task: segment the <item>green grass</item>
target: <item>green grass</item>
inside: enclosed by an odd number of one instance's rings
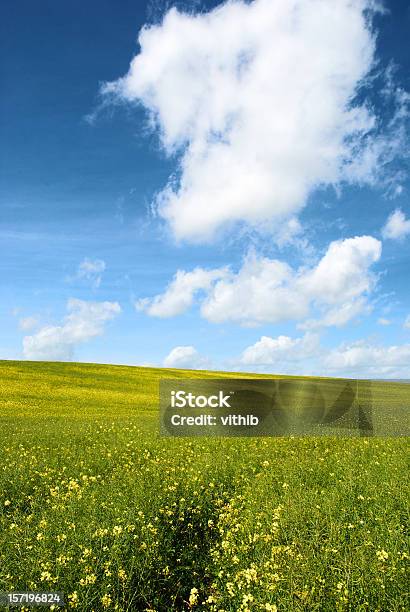
[[[69,603],[67,608],[88,612],[95,610],[147,610],[161,612],[190,610],[229,611],[355,611],[406,612],[410,606],[406,591],[408,559],[408,438],[318,438],[178,439],[158,437],[158,381],[163,376],[187,377],[222,376],[210,373],[81,364],[0,362],[0,590],[63,591]],[[376,383],[377,395],[392,408],[409,405],[410,385]]]

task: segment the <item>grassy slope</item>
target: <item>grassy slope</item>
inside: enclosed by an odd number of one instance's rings
[[[86,418],[141,415],[142,412],[157,413],[158,382],[162,377],[173,378],[204,378],[211,377],[224,378],[273,378],[267,375],[186,370],[72,363],[0,361],[0,416],[31,416],[82,417]],[[408,406],[410,401],[410,384],[379,382],[373,382],[373,392],[379,402],[393,408]],[[320,380],[307,377],[297,377],[301,380]],[[275,376],[275,378],[293,378],[284,376]]]
[[[2,391],[1,414],[5,416],[9,409],[11,415],[22,415],[33,416],[34,408],[37,415],[48,415],[72,417],[108,417],[112,415],[129,417],[134,414],[140,415],[142,411],[155,412],[157,408],[158,383],[161,377],[165,376],[173,378],[204,377],[214,376],[223,377],[227,374],[201,371],[182,370],[89,364],[21,362],[0,362],[0,382]]]
[[[215,373],[79,364],[0,362],[1,469],[0,474],[0,591],[25,588],[59,590],[69,595],[70,607],[82,610],[268,610],[339,610],[406,611],[406,543],[405,532],[408,492],[407,473],[408,443],[407,439],[267,439],[207,440],[159,439],[157,433],[157,387],[160,376],[183,377],[223,376]],[[378,382],[377,395],[394,406],[408,405],[410,386]]]

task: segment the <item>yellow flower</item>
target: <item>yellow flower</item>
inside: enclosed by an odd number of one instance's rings
[[[77,591],[74,591],[74,592],[68,595],[68,598],[70,607],[76,608],[78,605],[78,596]]]
[[[111,597],[107,594],[104,594],[104,595],[101,599],[102,604],[104,608],[108,608],[112,602],[112,601]]]
[[[265,606],[265,610],[268,612],[277,612],[277,607],[274,603],[273,605],[268,603],[266,603]]]
[[[61,534],[57,535],[57,541],[60,542],[65,541],[67,538],[68,537],[64,534]]]
[[[378,550],[376,553],[377,558],[382,562],[387,560],[389,556],[389,555],[383,548],[382,550]]]
[[[194,587],[191,590],[189,598],[189,604],[191,607],[195,605],[197,603],[198,599],[198,589]]]
[[[234,595],[234,587],[233,583],[229,582],[227,584],[226,582],[226,587],[230,596],[233,597]]]
[[[9,506],[11,503],[11,501],[7,499],[6,501],[5,499],[4,506]]]
[[[96,581],[96,575],[94,574],[89,574],[84,578],[80,579],[80,585],[83,586],[90,584],[94,584]]]

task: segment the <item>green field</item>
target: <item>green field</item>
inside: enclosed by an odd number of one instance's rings
[[[223,376],[210,373],[98,365],[18,362],[0,362],[1,469],[0,476],[0,591],[59,591],[65,594],[69,609],[167,612],[188,610],[231,611],[375,611],[392,612],[409,610],[408,585],[408,438],[160,438],[158,434],[158,383],[161,376],[190,377]],[[376,383],[379,398],[385,397],[390,409],[409,405],[410,384]]]

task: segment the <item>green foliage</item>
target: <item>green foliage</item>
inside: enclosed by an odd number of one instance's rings
[[[170,612],[187,610],[230,611],[404,612],[410,608],[406,596],[408,552],[406,537],[408,498],[408,439],[349,438],[177,439],[158,437],[157,386],[164,370],[95,365],[3,362],[0,366],[1,459],[0,464],[0,590],[64,591],[68,602],[67,609]],[[165,371],[166,376],[212,376],[209,372]],[[392,402],[402,405],[408,390],[397,384]]]

